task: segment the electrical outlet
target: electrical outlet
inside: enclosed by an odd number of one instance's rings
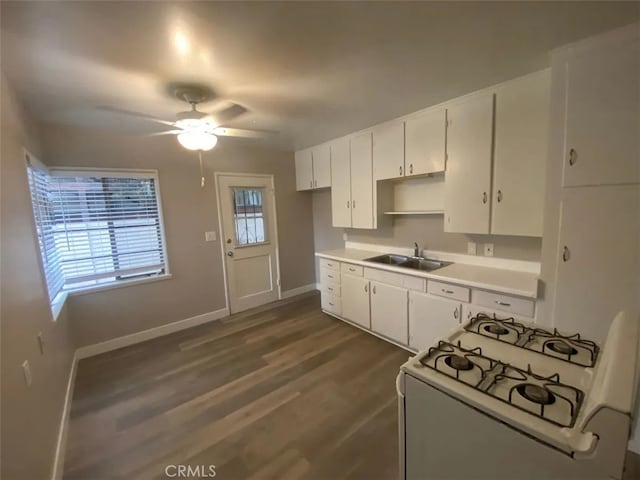
[[[475,242],[468,242],[467,247],[467,253],[470,255],[476,255],[477,253],[477,246]]]
[[[44,341],[42,332],[39,332],[37,336],[37,340],[39,348],[41,354],[44,355]]]
[[[30,387],[32,383],[32,376],[29,363],[27,359],[22,364],[22,365],[24,376],[25,383],[27,387]]]
[[[207,242],[211,242],[216,241],[216,232],[214,231],[209,231],[205,232],[205,241]]]
[[[492,257],[494,254],[494,245],[489,243],[485,244],[484,245],[484,256]]]

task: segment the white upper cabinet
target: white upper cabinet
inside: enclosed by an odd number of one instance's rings
[[[373,131],[373,158],[374,180],[381,180],[402,177],[405,173],[405,151],[404,136],[405,134],[403,121],[396,121],[383,124],[377,127]]]
[[[568,53],[566,65],[568,80],[565,87],[567,91],[566,134],[564,158],[563,186],[584,186],[588,185],[636,183],[640,181],[640,45],[638,29],[629,29],[627,33],[609,41],[583,45]]]
[[[481,93],[468,98],[448,108],[447,152],[448,156],[445,178],[445,214],[444,231],[449,232],[456,232],[485,234],[489,233],[490,223],[491,172],[492,162],[493,109],[494,97],[489,93]]]
[[[405,159],[406,175],[413,175],[428,174],[445,170],[446,148],[446,108],[434,108],[426,111],[407,119],[405,123]]]
[[[352,227],[368,229],[375,228],[374,203],[373,201],[374,189],[372,155],[372,136],[371,132],[366,132],[352,137],[350,143],[351,167],[351,187]]]
[[[295,152],[296,187],[297,191],[309,190],[314,188],[312,151],[309,149],[299,151]]]
[[[496,234],[541,237],[543,228],[543,214],[545,186],[545,169],[547,154],[549,119],[550,70],[545,70],[535,74],[507,83],[496,90],[494,163],[493,170],[493,191],[491,221],[491,233]]]
[[[331,159],[330,144],[326,143],[312,149],[314,188],[325,188],[331,186]]]
[[[370,282],[371,294],[371,329],[375,332],[402,344],[406,345],[408,342],[408,319],[407,314],[408,290],[403,288],[398,287],[372,281]]]
[[[332,187],[331,191],[332,211],[332,223],[333,227],[351,227],[352,223],[351,218],[351,178],[350,155],[350,143],[348,138],[342,138],[331,143],[330,147],[331,151],[331,179]]]

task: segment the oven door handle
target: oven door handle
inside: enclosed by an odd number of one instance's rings
[[[400,372],[397,376],[396,379],[396,388],[398,396],[404,398],[404,394],[401,387],[402,378],[404,374],[402,373],[404,372]]]

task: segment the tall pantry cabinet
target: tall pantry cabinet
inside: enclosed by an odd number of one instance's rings
[[[539,318],[561,330],[581,332],[585,337],[600,341],[604,340],[610,323],[618,312],[624,310],[637,317],[640,313],[640,56],[640,25],[637,24],[585,40],[554,52],[552,59],[552,77],[549,158],[547,169],[547,189],[541,275],[544,288],[544,295]]]

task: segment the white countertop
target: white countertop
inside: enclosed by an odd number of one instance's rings
[[[316,256],[365,266],[419,277],[448,282],[530,298],[537,299],[538,285],[538,276],[531,273],[458,263],[453,264],[431,272],[420,271],[389,265],[365,261],[365,259],[382,255],[378,252],[348,248],[338,249],[315,253]]]

